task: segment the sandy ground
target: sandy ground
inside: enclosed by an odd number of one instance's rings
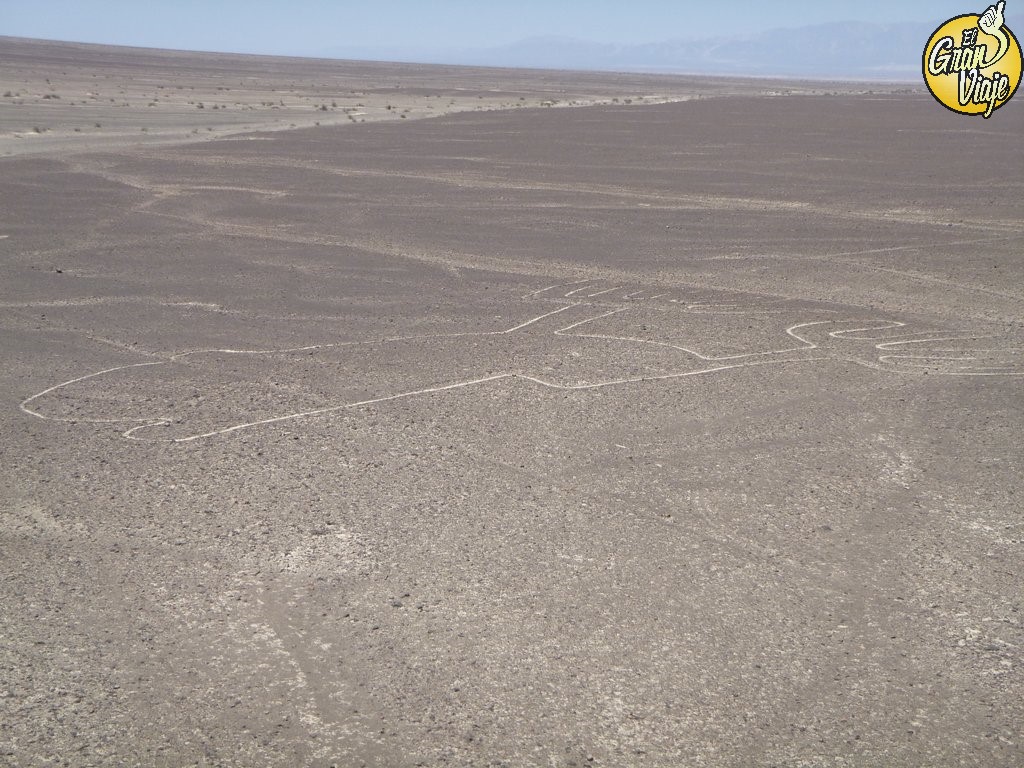
[[[40,150],[0,159],[0,763],[12,765],[737,766],[1019,766],[1024,759],[1022,435],[1024,428],[1024,185],[1018,144],[1024,111],[1013,101],[988,121],[953,116],[922,93],[855,93],[856,86],[792,93],[793,84],[390,67],[206,56],[186,71],[183,56],[4,42],[2,72],[20,103],[0,111],[3,151]],[[321,126],[252,132],[179,145],[137,145],[131,123],[150,113],[167,140],[201,130],[321,120]],[[453,101],[470,109],[418,122],[389,114]],[[610,102],[577,110],[541,107],[556,92],[561,100]],[[22,127],[46,113],[56,127],[32,139]],[[48,76],[60,100],[21,93]],[[356,98],[366,104],[366,125],[344,114]],[[336,99],[329,126],[312,105]],[[283,98],[286,111],[242,108]],[[639,105],[627,92],[679,102]],[[79,92],[97,74],[96,104]]]

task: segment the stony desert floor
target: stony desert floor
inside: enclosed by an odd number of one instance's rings
[[[359,64],[118,50],[1,40],[0,211],[0,763],[16,766],[524,766],[1019,766],[1024,760],[1023,435],[1024,431],[1024,101],[1011,102],[987,121],[950,114],[919,89]]]

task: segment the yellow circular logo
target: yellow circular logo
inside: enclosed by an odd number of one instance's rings
[[[980,115],[987,118],[1014,95],[1021,81],[1024,64],[1020,44],[1004,22],[1005,0],[979,14],[966,14],[948,20],[933,33],[924,49],[923,72],[926,84],[935,99],[951,110],[966,115]]]

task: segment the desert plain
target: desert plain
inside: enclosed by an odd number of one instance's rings
[[[373,64],[120,49],[0,38],[0,765],[20,766],[1019,766],[1024,760],[1024,508],[1024,164],[1021,98],[984,120],[948,113],[920,87]]]

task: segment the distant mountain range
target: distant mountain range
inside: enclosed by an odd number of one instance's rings
[[[937,24],[929,23],[877,24],[851,21],[775,30],[754,35],[686,40],[674,39],[654,43],[615,45],[562,37],[538,37],[495,48],[437,50],[433,49],[347,47],[321,52],[328,57],[488,66],[732,75],[769,76],[870,80],[907,81],[919,79],[923,48]],[[1007,18],[1008,27],[1024,31],[1024,16]]]

